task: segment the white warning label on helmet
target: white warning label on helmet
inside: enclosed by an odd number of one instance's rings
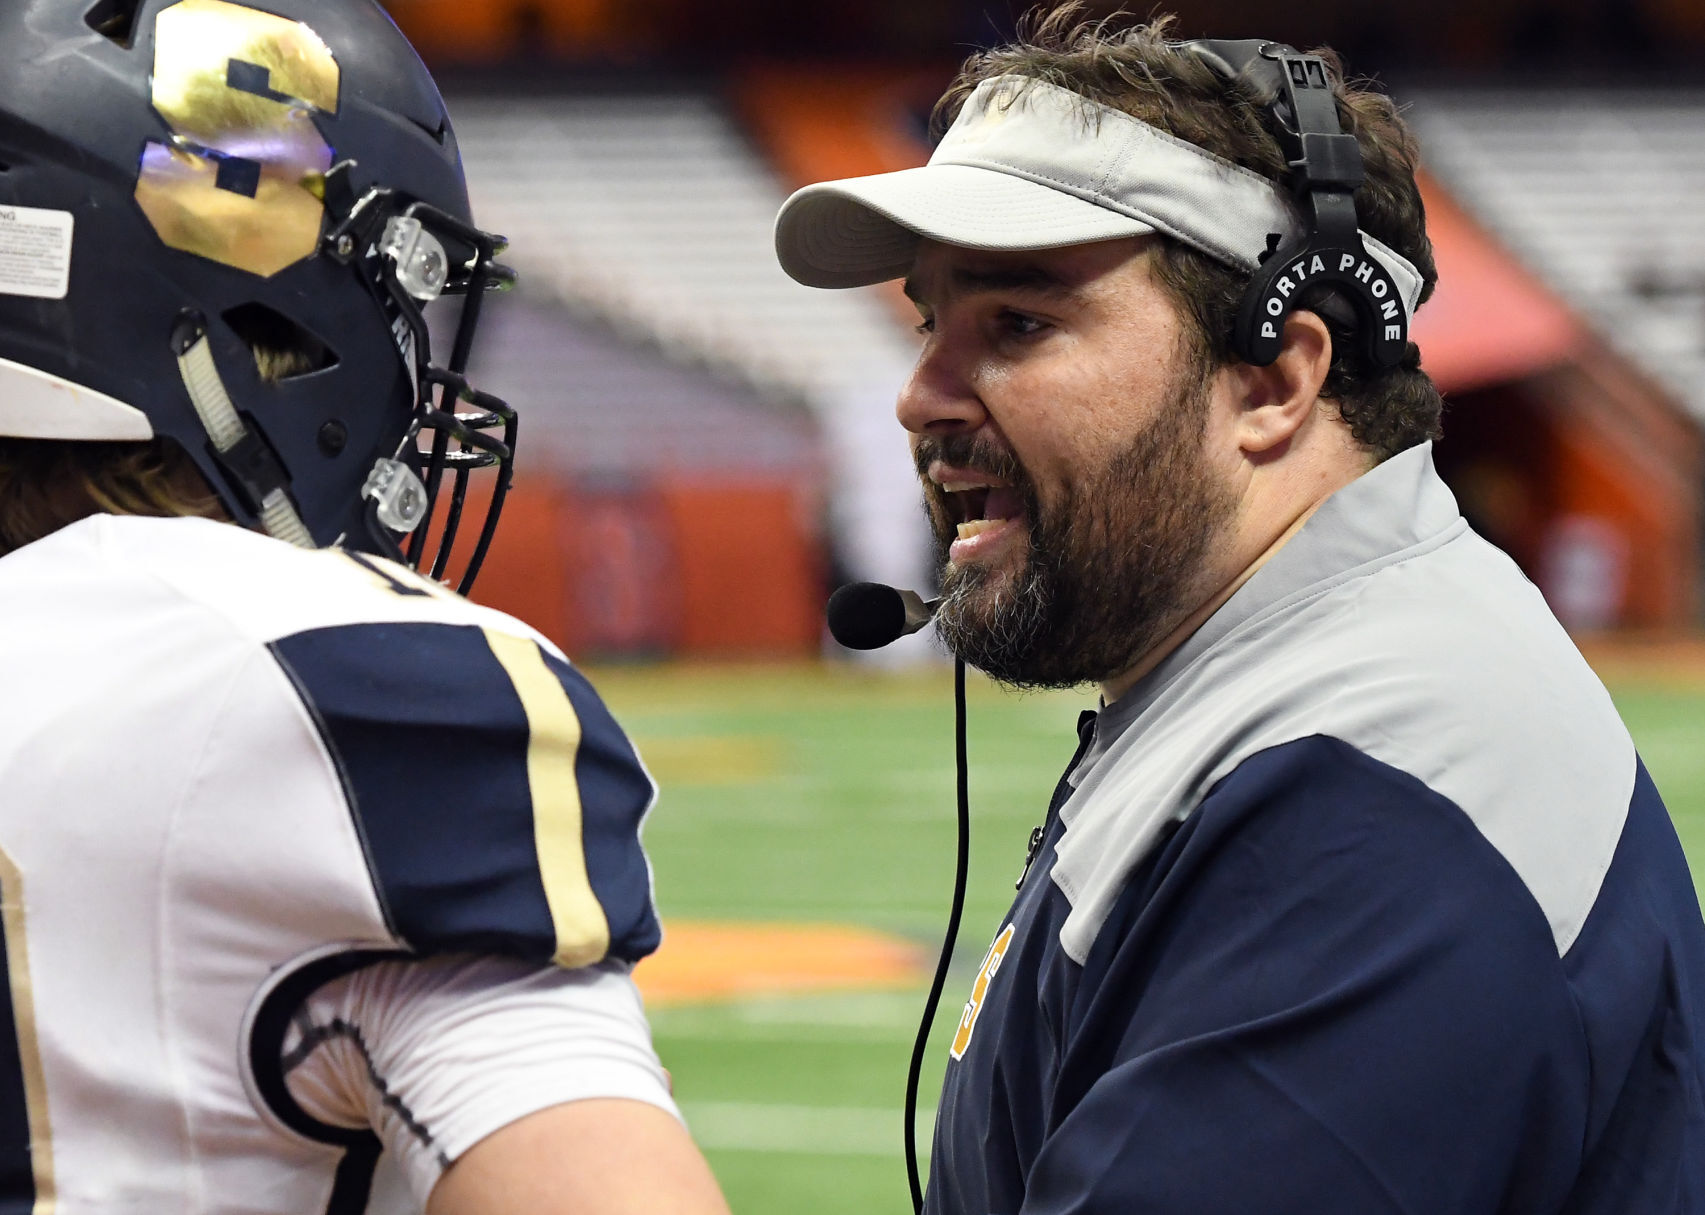
[[[70,212],[17,206],[0,206],[0,294],[63,300],[68,292],[73,236],[73,216]]]

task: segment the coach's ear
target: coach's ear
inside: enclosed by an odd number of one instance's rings
[[[1257,456],[1280,449],[1312,418],[1331,360],[1333,338],[1318,314],[1300,309],[1285,319],[1280,353],[1273,363],[1263,368],[1245,364],[1234,364],[1242,406],[1236,425],[1237,444],[1247,455]]]

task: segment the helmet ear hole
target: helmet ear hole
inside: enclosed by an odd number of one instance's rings
[[[449,127],[447,117],[441,117],[434,125],[411,115],[409,120],[441,146],[445,143]]]
[[[262,380],[275,383],[325,370],[338,365],[339,356],[329,345],[295,321],[265,304],[253,301],[225,311],[222,315],[225,322],[250,348],[255,358],[257,370]]]
[[[99,0],[85,15],[84,20],[89,27],[125,49],[131,49],[134,43],[134,33],[143,0]]]

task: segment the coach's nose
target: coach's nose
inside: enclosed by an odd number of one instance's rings
[[[956,348],[952,336],[938,331],[928,334],[915,366],[899,392],[896,405],[896,417],[906,429],[916,434],[944,435],[977,428],[987,420],[987,411],[975,388],[963,351]]]

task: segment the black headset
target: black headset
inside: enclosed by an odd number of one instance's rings
[[[1179,44],[1180,49],[1193,53],[1226,80],[1246,84],[1266,108],[1270,127],[1284,151],[1290,169],[1284,181],[1302,214],[1307,231],[1297,240],[1281,245],[1279,234],[1269,234],[1267,248],[1240,305],[1233,336],[1237,354],[1251,365],[1270,365],[1280,352],[1284,319],[1307,297],[1318,298],[1317,288],[1326,287],[1350,303],[1367,357],[1381,370],[1397,366],[1407,350],[1409,320],[1399,286],[1384,266],[1369,253],[1360,233],[1352,192],[1365,180],[1358,140],[1341,129],[1329,74],[1322,58],[1267,39],[1197,40]]]

